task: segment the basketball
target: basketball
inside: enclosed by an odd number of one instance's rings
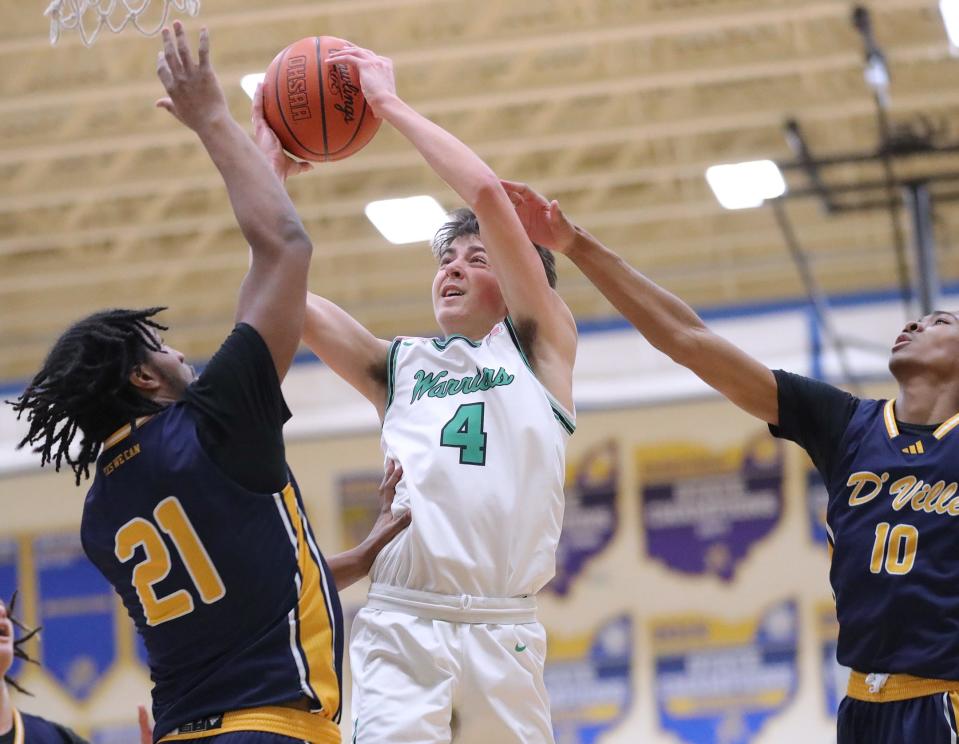
[[[380,121],[374,117],[360,89],[358,72],[354,64],[342,63],[331,66],[326,63],[327,54],[348,44],[342,39],[330,36],[305,37],[289,45],[276,56],[267,69],[263,85],[265,118],[287,152],[300,159],[316,162],[341,160],[357,152],[370,142],[380,126]]]

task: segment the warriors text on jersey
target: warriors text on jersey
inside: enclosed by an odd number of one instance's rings
[[[312,535],[297,485],[283,464],[282,439],[278,440],[279,471],[268,466],[265,443],[248,456],[282,478],[271,493],[238,483],[221,469],[226,459],[211,460],[210,449],[198,435],[201,420],[209,424],[207,410],[227,402],[219,422],[232,433],[257,414],[241,407],[256,405],[274,411],[259,424],[280,438],[282,399],[268,350],[252,327],[239,325],[183,400],[152,417],[125,428],[106,441],[84,509],[81,534],[87,555],[116,589],[145,643],[154,686],[155,739],[168,735],[191,738],[244,725],[235,710],[257,708],[270,720],[270,707],[304,700],[321,714],[303,714],[316,731],[307,736],[301,728],[286,730],[283,724],[266,730],[312,741],[339,742],[340,672],[342,649],[341,613],[332,579]],[[232,443],[242,449],[257,433],[255,427]],[[226,391],[226,398],[207,397],[206,387]],[[287,708],[291,720],[300,712]]]
[[[374,582],[447,595],[511,597],[535,594],[553,576],[564,505],[565,445],[574,428],[573,417],[552,399],[530,369],[510,321],[506,319],[478,343],[457,335],[445,339],[397,338],[390,347],[388,402],[382,433],[383,452],[400,463],[404,471],[395,496],[393,510],[413,509],[413,524],[389,544],[376,559],[371,576]]]
[[[924,678],[959,680],[959,542],[959,414],[936,426],[909,425],[897,421],[894,401],[860,400],[827,385],[778,371],[780,424],[773,432],[800,443],[809,453],[825,481],[828,493],[827,523],[832,555],[830,578],[835,596],[840,629],[837,654],[840,663],[865,673],[902,673]]]

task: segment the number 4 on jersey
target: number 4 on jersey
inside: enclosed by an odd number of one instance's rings
[[[461,404],[452,417],[442,428],[440,442],[441,446],[459,448],[459,464],[485,465],[487,435],[484,429],[484,418],[485,404],[481,403]]]

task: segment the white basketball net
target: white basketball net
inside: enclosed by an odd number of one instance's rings
[[[141,22],[141,18],[150,4],[150,0],[53,0],[43,14],[50,17],[50,42],[55,45],[60,37],[61,30],[77,30],[84,45],[89,47],[95,42],[101,30],[105,27],[116,34],[132,24],[137,31],[146,36],[155,36],[167,23],[171,10],[196,17],[200,8],[200,0],[155,0],[162,3],[161,18],[148,27]]]

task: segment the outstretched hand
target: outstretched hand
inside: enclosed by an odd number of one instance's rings
[[[379,487],[379,495],[380,511],[368,537],[365,542],[375,545],[381,548],[391,541],[394,537],[411,523],[411,512],[407,511],[399,516],[393,516],[392,508],[396,487],[403,475],[403,469],[392,458],[389,462],[382,481]]]
[[[501,180],[502,185],[514,206],[522,224],[532,242],[559,253],[567,254],[577,235],[575,226],[565,217],[556,200],[550,201],[524,183]]]
[[[262,83],[257,86],[254,96],[251,116],[253,128],[253,138],[258,148],[263,152],[274,171],[283,183],[290,176],[310,171],[314,166],[310,163],[297,161],[290,157],[283,149],[278,137],[265,119],[263,104],[263,87]]]
[[[392,514],[392,506],[396,487],[402,476],[402,468],[390,459],[379,489],[380,510],[369,535],[356,547],[339,554],[330,556],[327,561],[335,583],[340,591],[358,581],[368,574],[378,554],[391,540],[411,523],[411,514],[409,510],[396,517]]]
[[[194,61],[182,23],[174,21],[172,34],[168,27],[162,30],[163,49],[157,56],[157,74],[167,93],[167,97],[158,99],[155,105],[166,110],[186,126],[198,132],[221,118],[230,116],[225,96],[210,62],[210,47],[208,30],[204,27],[200,32],[198,59]]]
[[[327,56],[327,64],[334,65],[349,63],[355,65],[358,71],[361,90],[373,113],[377,118],[381,118],[379,108],[380,104],[396,95],[395,75],[392,62],[389,58],[380,56],[369,50],[351,45],[338,49],[330,50]]]

